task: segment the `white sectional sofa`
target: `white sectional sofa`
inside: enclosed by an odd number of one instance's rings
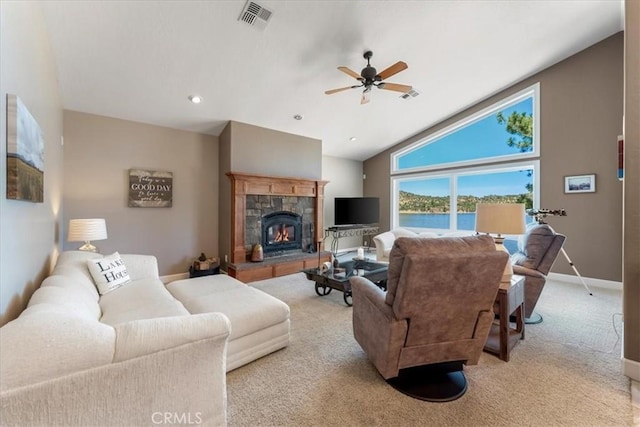
[[[376,248],[376,260],[379,262],[389,263],[389,255],[396,238],[401,237],[429,237],[433,238],[444,237],[461,237],[476,234],[472,231],[462,231],[450,232],[439,235],[439,234],[431,232],[415,232],[409,229],[401,227],[397,227],[389,231],[384,232],[377,235],[373,238]]]
[[[213,425],[226,425],[226,372],[287,345],[289,341],[289,307],[282,302],[227,276],[219,275],[179,281],[165,287],[158,276],[156,257],[143,255],[120,255],[132,281],[103,295],[99,295],[86,262],[103,255],[76,251],[62,253],[53,272],[33,295],[23,313],[0,329],[0,422],[1,426],[20,425],[67,425],[90,426],[153,425],[159,423]]]

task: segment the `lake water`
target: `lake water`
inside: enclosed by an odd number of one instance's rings
[[[399,225],[402,227],[414,227],[425,228],[446,229],[450,228],[450,214],[436,214],[414,213],[399,213]],[[457,230],[474,230],[475,226],[475,213],[457,213]]]

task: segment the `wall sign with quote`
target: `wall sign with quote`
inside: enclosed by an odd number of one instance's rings
[[[129,188],[128,207],[172,207],[173,178],[172,172],[155,171],[151,171],[135,169],[129,169]]]

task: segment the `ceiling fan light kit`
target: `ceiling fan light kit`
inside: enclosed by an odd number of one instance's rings
[[[371,89],[374,87],[381,89],[399,92],[406,94],[412,90],[412,86],[394,83],[386,82],[384,80],[408,68],[407,64],[402,61],[398,61],[378,74],[375,67],[371,66],[370,60],[373,55],[372,51],[366,51],[363,56],[367,60],[367,64],[359,74],[344,66],[336,67],[341,71],[359,81],[359,85],[350,86],[324,91],[328,95],[351,89],[364,87],[361,100],[361,104],[365,104],[369,102]]]

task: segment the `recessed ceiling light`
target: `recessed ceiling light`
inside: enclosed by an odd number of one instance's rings
[[[303,116],[299,114],[297,114],[292,117],[296,120],[302,120],[303,118]]]
[[[353,142],[357,140],[357,138],[355,137],[351,137],[350,140],[351,141]]]
[[[191,102],[195,104],[198,104],[202,102],[202,97],[198,95],[192,95],[188,97]]]

